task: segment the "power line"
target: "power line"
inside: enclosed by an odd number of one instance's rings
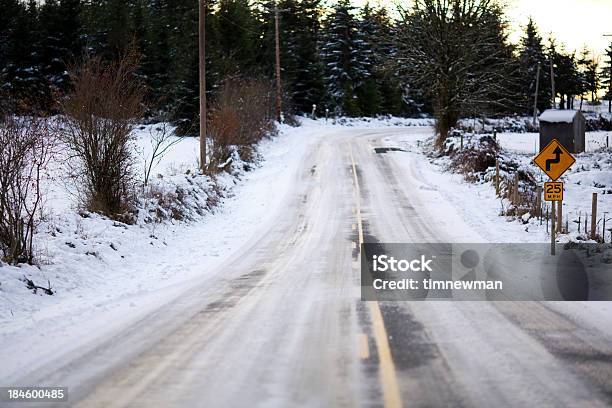
[[[216,16],[220,17],[229,23],[241,29],[257,36],[261,35],[260,34],[260,33],[254,31],[235,22],[230,19],[222,14],[216,14]]]

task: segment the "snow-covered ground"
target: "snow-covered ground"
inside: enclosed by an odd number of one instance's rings
[[[609,101],[607,100],[603,100],[599,102],[601,103],[597,103],[593,105],[592,106],[589,102],[585,102],[583,106],[583,111],[588,112],[592,112],[598,114],[604,114],[609,113]],[[577,106],[575,101],[575,107],[579,106],[579,100]]]
[[[362,128],[378,128],[386,126],[391,126],[395,127],[400,126],[405,126],[409,127],[416,126],[434,126],[434,120],[430,118],[405,118],[381,116],[374,118],[365,117],[357,118],[347,118],[347,117],[323,119],[314,120],[306,119],[310,125],[323,126],[342,126]]]
[[[412,127],[406,136],[395,136],[385,139],[389,146],[400,146],[415,156],[417,177],[423,180],[422,192],[432,209],[458,214],[475,234],[468,237],[493,242],[547,242],[546,226],[533,219],[526,223],[500,217],[501,203],[491,184],[470,184],[461,175],[448,173],[441,164],[433,163],[422,153],[422,143],[434,133],[427,120],[348,120],[334,125],[331,121],[303,119],[301,128],[282,126],[278,137],[263,142],[260,147],[261,165],[253,171],[221,176],[219,184],[226,189],[226,197],[219,206],[194,221],[169,221],[126,226],[92,214],[78,215],[59,181],[51,188],[47,206],[51,213],[38,237],[41,266],[0,267],[0,353],[5,375],[15,374],[21,365],[43,364],[54,357],[39,352],[60,347],[64,353],[80,346],[71,340],[77,332],[84,341],[103,336],[124,322],[128,310],[131,319],[144,316],[187,290],[196,283],[201,284],[219,278],[210,272],[267,226],[274,222],[279,210],[279,198],[287,192],[302,159],[309,147],[326,137],[333,137],[339,127],[378,128],[377,132],[390,125]],[[608,192],[612,187],[612,160],[610,151],[594,151],[606,133],[588,134],[589,147],[564,178],[567,184],[565,213],[572,221],[578,212],[590,211],[591,192],[600,192],[600,213],[612,213],[612,201]],[[155,182],[188,185],[197,159],[198,139],[181,139],[153,172],[164,175]],[[503,147],[513,151],[513,158],[530,167],[537,134],[506,134],[497,135]],[[32,294],[19,279],[24,276],[43,286],[50,282],[54,295]],[[138,148],[143,150],[149,147],[148,126],[137,131]],[[22,350],[38,350],[30,356],[24,356]],[[455,230],[453,236],[468,238]],[[405,171],[415,172],[409,165]]]
[[[533,156],[539,152],[539,133],[506,133],[497,133],[497,139],[501,146],[503,148],[513,152]],[[585,147],[586,153],[592,153],[606,147],[606,139],[608,143],[612,143],[612,132],[599,131],[597,132],[587,132],[586,137],[586,145]]]
[[[490,242],[549,242],[546,223],[535,218],[520,220],[509,217],[499,217],[506,203],[496,196],[495,189],[491,183],[472,183],[465,180],[463,174],[451,173],[447,170],[448,158],[432,160],[423,157],[419,167],[424,178],[440,192],[447,201],[451,202],[470,226]],[[599,232],[602,228],[604,214],[606,214],[606,230],[612,228],[612,150],[605,150],[606,137],[612,138],[612,132],[587,132],[587,152],[575,156],[578,162],[559,180],[565,182],[564,211],[564,224],[569,224],[569,234],[559,236],[558,240],[562,242],[584,236],[585,216],[591,213],[592,193],[598,193]],[[519,163],[521,167],[526,167],[536,172],[541,183],[548,180],[532,161],[538,149],[539,137],[537,133],[504,133],[496,135],[501,147],[509,152],[512,159]],[[425,131],[424,137],[417,139],[411,138],[389,139],[390,146],[397,142],[408,151],[421,152],[424,140],[432,134]],[[578,222],[580,217],[582,234],[578,232]],[[606,242],[610,242],[610,232],[606,231]]]
[[[606,216],[606,241],[611,242],[609,228],[612,228],[612,215],[612,148],[605,148],[612,140],[612,132],[587,132],[586,139],[586,152],[575,155],[576,163],[558,180],[565,183],[565,193],[563,205],[564,213],[564,220],[569,226],[570,237],[584,236],[585,216],[591,213],[592,193],[598,193],[598,218],[599,222],[598,231],[602,232],[603,222],[603,217]],[[546,175],[531,162],[535,155],[532,146],[538,147],[538,134],[506,134],[497,135],[502,147],[513,152],[513,158],[523,166],[531,166],[537,173],[540,182],[548,181]],[[532,220],[529,225],[529,230],[542,230],[539,226],[539,222]],[[582,233],[578,233],[578,226],[577,222],[580,218]]]
[[[298,128],[282,127],[279,137],[263,143],[260,150],[265,164],[254,172],[232,175],[222,174],[217,182],[229,195],[236,194],[218,208],[209,209],[220,213],[206,215],[196,223],[182,222],[146,223],[130,226],[114,222],[94,214],[79,214],[59,172],[54,175],[45,206],[48,216],[37,237],[38,259],[42,265],[13,267],[1,264],[0,295],[0,337],[22,327],[23,319],[28,318],[34,324],[48,316],[60,315],[69,310],[77,312],[114,304],[120,299],[126,299],[196,277],[201,277],[207,268],[202,259],[212,263],[221,255],[229,252],[252,234],[259,220],[270,214],[274,194],[283,191],[282,180],[287,180],[288,172],[281,169],[293,167],[308,142],[312,143],[328,129],[343,126],[366,128],[382,128],[386,126],[422,126],[422,137],[388,141],[403,144],[408,150],[420,152],[419,144],[432,134],[430,119],[379,118],[375,119],[345,119],[334,121],[302,119],[303,125]],[[466,182],[461,174],[448,174],[442,167],[423,159],[420,168],[429,183],[436,186],[474,228],[482,231],[482,236],[492,241],[547,242],[546,226],[534,219],[525,224],[498,217],[503,205],[489,183],[475,184]],[[612,218],[612,159],[610,151],[602,149],[612,132],[588,132],[587,137],[587,152],[577,156],[577,162],[561,180],[566,182],[565,217],[569,220],[570,232],[578,230],[574,221],[590,212],[592,192],[598,192],[601,218],[606,213]],[[180,138],[154,170],[154,182],[157,186],[189,184],[197,164],[198,142],[197,138]],[[538,147],[538,135],[534,133],[502,133],[497,135],[501,146],[511,152],[522,165],[534,167],[530,161]],[[136,131],[136,168],[142,168],[144,157],[150,155],[151,135],[159,125],[141,126]],[[39,292],[35,298],[22,281],[24,276],[41,286],[49,285],[57,293],[52,297]],[[194,249],[194,243],[204,256],[194,266],[184,254]]]
[[[286,185],[307,145],[315,141],[319,135],[306,128],[290,128],[283,125],[279,137],[261,143],[262,166],[253,171],[235,177],[225,174],[219,182],[226,190],[227,197],[219,207],[192,223],[184,222],[142,223],[132,226],[117,223],[95,214],[79,215],[63,190],[63,185],[60,181],[51,188],[46,207],[51,214],[36,237],[41,266],[0,266],[0,343],[11,344],[13,334],[25,332],[36,326],[37,332],[52,335],[54,326],[65,326],[71,322],[85,322],[90,315],[107,312],[112,320],[120,319],[122,309],[136,307],[143,313],[165,298],[183,290],[190,279],[203,279],[216,263],[248,240],[275,213],[276,197],[287,190]],[[166,178],[179,177],[187,178],[185,169],[196,169],[197,139],[185,138],[180,141],[164,159],[156,170]],[[22,276],[31,279],[38,285],[47,287],[48,281],[55,293],[52,297],[39,291],[35,296],[21,280]],[[145,148],[150,144],[147,138],[148,128],[137,132],[139,146]],[[32,338],[33,343],[45,338]],[[104,324],[95,330],[104,330]]]

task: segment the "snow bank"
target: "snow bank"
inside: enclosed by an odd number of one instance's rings
[[[304,126],[341,126],[365,128],[371,128],[395,126],[401,127],[424,126],[432,126],[435,124],[435,120],[431,118],[406,118],[394,117],[381,116],[374,118],[365,117],[357,118],[342,117],[325,119],[326,118],[318,118],[315,120],[305,117],[299,119]]]

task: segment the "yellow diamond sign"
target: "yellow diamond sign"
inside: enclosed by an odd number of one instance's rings
[[[576,160],[571,154],[557,139],[553,139],[534,159],[534,163],[539,167],[555,182],[560,177],[574,164]]]

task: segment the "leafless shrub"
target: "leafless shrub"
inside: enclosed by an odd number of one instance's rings
[[[465,176],[467,181],[477,181],[480,176],[490,168],[495,167],[496,161],[500,151],[498,144],[492,137],[486,136],[476,140],[478,141],[466,145],[465,149],[459,149],[451,151],[450,155],[451,159],[451,167]]]
[[[81,66],[74,69],[72,74],[73,90],[62,103],[65,116],[63,139],[72,154],[69,164],[72,175],[77,180],[76,191],[82,205],[90,211],[98,212],[116,219],[125,219],[125,214],[129,211],[134,188],[132,146],[132,132],[136,119],[141,116],[143,93],[134,75],[138,65],[138,58],[132,54],[127,54],[112,62],[107,62],[99,57],[87,57]]]
[[[55,141],[53,128],[47,119],[21,118],[6,116],[0,120],[0,195],[0,247],[4,260],[10,263],[33,263],[33,235],[36,227],[40,220],[40,210],[42,198],[41,180],[44,170],[52,155]]]
[[[442,150],[432,149],[437,154],[450,157],[449,167],[452,171],[463,175],[466,181],[473,183],[485,182],[494,184],[496,175],[496,165],[499,164],[500,178],[500,189],[499,193],[500,199],[509,201],[510,205],[502,210],[502,215],[519,217],[528,212],[532,214],[537,212],[535,191],[537,183],[534,173],[525,168],[521,168],[518,162],[505,154],[495,139],[490,136],[478,136],[466,133],[455,128],[444,142]],[[459,146],[463,134],[463,147]]]
[[[249,161],[253,160],[253,146],[263,138],[275,131],[274,116],[274,99],[273,88],[269,82],[261,80],[229,78],[225,81],[221,87],[214,103],[210,119],[209,132],[212,142],[211,165],[221,166],[230,159],[233,149],[236,148],[242,160]]]
[[[173,132],[169,130],[166,123],[162,123],[149,131],[151,139],[151,144],[152,150],[150,156],[145,156],[144,165],[144,187],[146,188],[148,185],[152,171],[160,162],[169,150],[181,140],[173,136]]]
[[[224,190],[214,181],[214,177],[204,176],[197,174],[186,174],[184,179],[187,183],[183,183],[180,179],[167,182],[151,182],[144,196],[145,213],[143,219],[147,223],[159,223],[167,220],[186,221],[195,220],[197,216],[201,216],[207,212],[212,212],[224,195]]]

